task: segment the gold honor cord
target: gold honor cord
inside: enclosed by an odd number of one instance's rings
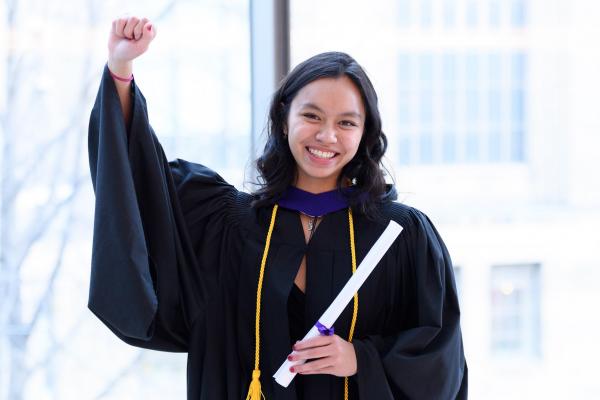
[[[259,364],[260,358],[260,322],[261,304],[262,288],[264,276],[264,272],[268,253],[278,207],[277,203],[273,208],[269,227],[267,235],[260,268],[257,292],[256,305],[255,334],[255,363],[248,394],[245,400],[260,400],[265,397],[261,389]]]
[[[260,377],[261,373],[259,368],[260,354],[260,321],[261,305],[262,287],[264,278],[264,274],[273,228],[274,228],[278,205],[276,204],[273,208],[265,245],[261,262],[257,291],[255,329],[255,360],[254,369],[252,373],[252,378],[246,400],[257,400],[266,399],[261,389]],[[348,208],[349,227],[350,235],[350,244],[352,263],[352,273],[356,273],[356,258],[354,238],[354,226],[351,208]],[[358,293],[354,293],[354,306],[353,313],[348,342],[352,341],[356,323],[358,310]],[[348,400],[349,395],[348,390],[348,377],[344,378],[344,399]]]
[[[353,217],[351,208],[348,208],[349,231],[350,237],[351,260],[352,262],[352,274],[356,273],[356,252],[355,247],[354,228]],[[358,309],[358,292],[355,292],[353,302],[353,314],[348,338],[348,342],[352,342],[353,337],[356,323],[357,319]],[[344,378],[344,399],[347,400],[349,399],[349,379],[346,375]]]

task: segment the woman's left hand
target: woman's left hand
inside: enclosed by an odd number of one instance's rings
[[[304,375],[315,374],[329,374],[341,377],[351,376],[357,373],[357,363],[356,356],[353,344],[343,339],[337,335],[319,336],[303,341],[297,342],[293,347],[294,352],[288,356],[288,360],[292,361],[307,360],[313,360],[300,365],[295,365],[290,370]]]

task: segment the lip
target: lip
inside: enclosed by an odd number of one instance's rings
[[[341,154],[338,152],[336,152],[330,149],[325,149],[320,147],[314,146],[306,146],[305,149],[309,159],[314,163],[318,165],[328,165],[332,164],[336,162],[336,158]],[[320,158],[312,154],[309,150],[309,148],[312,148],[320,151],[327,152],[334,152],[335,154],[332,158],[326,159]]]

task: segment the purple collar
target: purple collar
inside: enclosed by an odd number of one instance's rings
[[[315,194],[305,191],[290,185],[278,202],[281,207],[301,212],[312,217],[319,217],[329,213],[341,210],[348,207],[348,201],[338,189],[336,189],[326,192]]]

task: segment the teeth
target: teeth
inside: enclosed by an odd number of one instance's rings
[[[332,152],[327,152],[321,151],[316,149],[308,148],[308,151],[312,154],[320,158],[328,159],[334,157],[336,153]]]

